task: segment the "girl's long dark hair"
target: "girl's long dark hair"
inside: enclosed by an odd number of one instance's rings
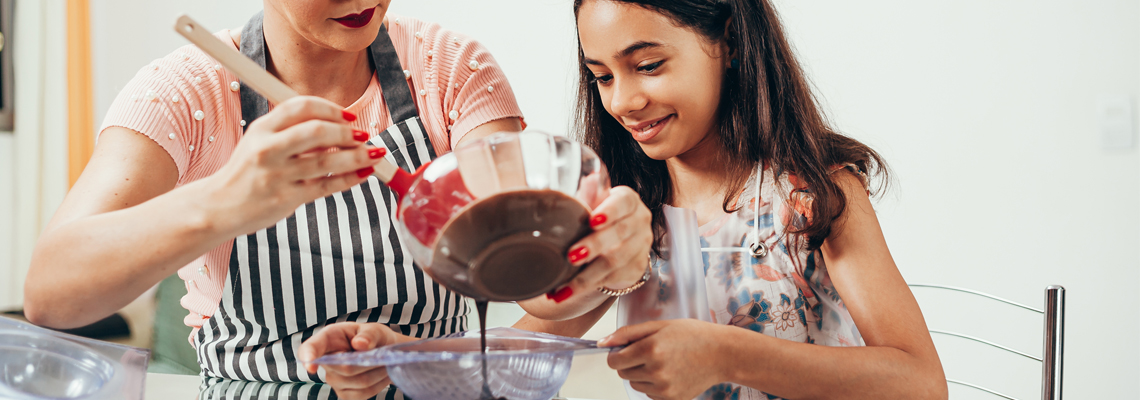
[[[805,225],[788,228],[789,233],[805,241],[809,250],[818,249],[846,208],[846,199],[841,189],[829,176],[829,166],[851,163],[870,176],[881,176],[881,187],[889,180],[887,166],[878,153],[864,144],[836,132],[827,124],[786,39],[776,12],[768,0],[597,0],[630,3],[665,15],[679,26],[693,30],[713,44],[725,41],[739,65],[726,71],[718,112],[718,133],[725,159],[717,163],[730,168],[723,208],[732,213],[732,204],[759,162],[766,162],[770,168],[796,175],[806,186],[812,197],[811,222]],[[632,187],[653,213],[653,227],[656,238],[655,251],[659,249],[665,231],[662,205],[672,202],[672,184],[665,162],[649,158],[622,125],[605,111],[591,72],[585,65],[584,55],[579,44],[580,75],[575,130],[584,143],[596,151],[609,168],[612,183]],[[584,0],[574,0],[575,17]]]

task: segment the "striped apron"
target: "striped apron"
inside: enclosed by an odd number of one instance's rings
[[[466,329],[467,299],[436,284],[413,261],[394,227],[397,198],[389,188],[371,176],[367,181],[349,190],[300,206],[294,214],[258,232],[235,238],[220,307],[203,325],[194,339],[205,381],[228,380],[271,382],[323,382],[323,372],[309,375],[295,355],[301,343],[327,324],[346,321],[384,323],[403,334],[418,337],[433,337]],[[389,149],[389,160],[410,172],[435,157],[387,29],[382,28],[368,51],[394,124],[368,142]],[[265,44],[262,31],[262,13],[258,14],[243,28],[240,51],[265,67]],[[268,112],[268,101],[242,82],[240,92],[243,119],[250,121]],[[380,397],[399,398],[395,390],[389,390]],[[311,393],[332,393],[324,388]]]

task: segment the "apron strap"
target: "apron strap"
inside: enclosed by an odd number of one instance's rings
[[[418,111],[415,104],[411,89],[387,29],[387,25],[383,25],[374,41],[370,46],[370,56],[373,63],[377,78],[383,92],[383,97],[388,107],[393,123],[398,123],[418,116]]]
[[[265,44],[263,33],[263,12],[259,11],[250,20],[242,30],[240,48],[241,53],[253,60],[261,69],[266,69]],[[242,125],[243,134],[252,121],[268,112],[268,101],[242,79],[239,93],[241,104],[242,118],[246,123]]]
[[[419,116],[412,92],[385,24],[381,28],[369,49],[368,55],[382,89],[383,95],[393,122],[397,124]],[[241,38],[240,51],[264,69],[266,68],[266,47],[263,31],[263,12],[257,12],[243,28]],[[253,120],[267,113],[269,105],[266,99],[243,81],[240,84],[240,95],[242,110],[242,118],[246,123],[243,127],[243,132]]]

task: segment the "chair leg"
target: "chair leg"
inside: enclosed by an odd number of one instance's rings
[[[1044,322],[1044,329],[1042,373],[1042,400],[1062,400],[1064,326],[1065,290],[1062,286],[1054,285],[1046,289],[1046,306]]]

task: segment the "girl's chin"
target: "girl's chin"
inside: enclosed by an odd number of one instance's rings
[[[654,144],[655,145],[648,145],[643,143],[639,143],[639,145],[643,151],[649,158],[660,161],[668,159],[673,157],[677,155],[662,146]]]

